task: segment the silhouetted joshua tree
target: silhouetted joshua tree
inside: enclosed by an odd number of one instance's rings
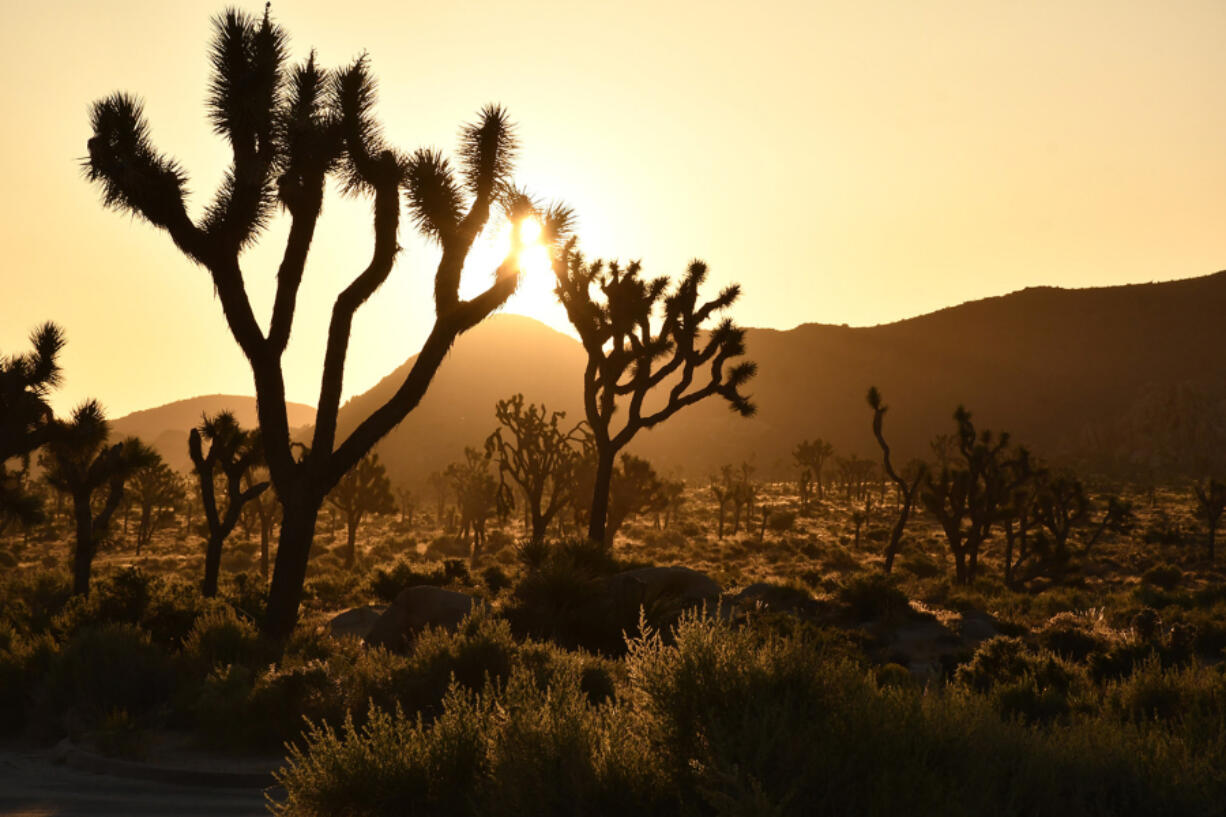
[[[134,472],[129,481],[130,486],[127,495],[135,507],[139,508],[136,536],[136,554],[149,545],[155,532],[174,519],[175,510],[185,498],[185,490],[178,474],[166,464],[159,454],[152,452],[149,462]]]
[[[388,514],[396,511],[396,502],[385,467],[380,463],[377,454],[371,453],[366,456],[347,474],[337,484],[329,495],[327,500],[344,516],[347,527],[347,543],[345,559],[345,569],[352,569],[356,562],[356,534],[363,517],[369,514]]]
[[[817,437],[814,441],[805,440],[798,444],[793,451],[793,457],[799,467],[803,470],[807,470],[816,484],[816,489],[818,500],[824,498],[824,489],[823,470],[826,463],[833,454],[834,450],[831,444]],[[802,498],[802,514],[807,504]]]
[[[256,497],[243,505],[242,513],[243,523],[260,532],[260,568],[262,580],[267,581],[269,576],[270,554],[270,544],[278,517],[279,505],[275,490],[271,484],[267,466],[256,464],[243,474],[242,489],[244,493],[250,491],[252,487],[261,484],[268,484],[267,488]]]
[[[575,486],[575,473],[583,457],[584,437],[590,434],[582,422],[564,432],[562,425],[566,412],[547,413],[545,406],[525,405],[523,394],[516,394],[510,398],[498,401],[495,408],[495,415],[500,425],[485,442],[486,457],[497,457],[500,487],[507,502],[513,506],[512,492],[507,482],[508,478],[518,485],[525,500],[532,544],[539,544],[544,540],[546,529],[556,515],[570,500]]]
[[[209,273],[230,330],[252,368],[267,465],[284,512],[263,632],[286,639],[295,625],[319,510],[331,489],[371,448],[417,406],[455,339],[502,305],[518,285],[520,236],[516,226],[510,251],[487,290],[467,301],[458,295],[466,256],[497,206],[516,222],[534,213],[533,203],[508,184],[516,145],[506,111],[490,105],[462,133],[458,174],[438,151],[399,152],[384,141],[374,115],[375,87],[365,56],[335,72],[318,67],[313,54],[291,71],[286,65],[286,35],[266,14],[260,20],[231,9],[216,19],[208,109],[215,131],[229,143],[233,158],[219,191],[200,219],[193,221],[184,202],[188,180],[181,166],[153,149],[139,101],[121,93],[93,104],[86,171],[101,186],[105,205],[135,214],[167,232],[179,249]],[[359,422],[343,441],[337,439],[337,419],[354,313],[386,282],[397,256],[402,192],[416,226],[442,247],[434,281],[435,323],[403,381],[385,403]],[[338,295],[332,309],[325,348],[316,422],[309,452],[299,459],[292,456],[282,361],[290,336],[300,287],[329,177],[338,177],[344,192],[373,198],[373,251],[368,263]],[[290,225],[266,333],[257,319],[245,285],[241,256],[266,227],[278,206],[289,215]],[[544,214],[543,235],[550,240],[560,239],[571,219],[570,211],[557,206]]]
[[[475,566],[485,542],[485,529],[487,520],[498,511],[500,499],[499,483],[489,472],[489,459],[475,448],[466,447],[464,462],[450,464],[444,472],[450,481],[455,492],[460,513],[460,538],[466,544],[471,531],[473,539],[469,562]]]
[[[1109,496],[1102,516],[1085,544],[1084,552],[1087,556],[1094,546],[1100,539],[1104,533],[1109,532],[1120,535],[1129,533],[1135,525],[1136,517],[1132,502],[1116,496]]]
[[[42,519],[41,503],[37,494],[30,489],[28,477],[31,454],[46,442],[54,421],[53,413],[47,401],[48,393],[60,384],[63,375],[57,359],[65,343],[63,331],[56,325],[49,322],[37,328],[30,336],[33,352],[0,358],[0,529],[11,520],[27,526]],[[20,462],[19,471],[11,474],[6,470],[13,459]]]
[[[110,429],[101,406],[91,399],[79,406],[68,421],[54,421],[40,461],[45,470],[44,478],[51,487],[71,496],[75,525],[75,538],[73,550],[73,593],[79,595],[88,594],[93,561],[101,545],[108,539],[111,518],[123,499],[125,483],[133,472],[152,461],[152,451],[134,437],[108,446]]]
[[[1013,588],[1019,577],[1019,571],[1034,554],[1031,545],[1031,533],[1040,526],[1037,510],[1039,488],[1045,477],[1044,471],[1033,462],[1026,448],[1019,448],[1015,455],[1005,464],[1011,471],[1012,490],[1002,512],[1000,524],[1005,536],[1003,575],[1006,586]]]
[[[955,562],[957,584],[970,584],[976,576],[980,552],[993,527],[1005,518],[1015,485],[1009,463],[1009,434],[994,435],[991,431],[976,432],[969,412],[959,405],[953,416],[957,424],[956,449],[944,465],[926,474],[920,493],[920,500],[942,527]]]
[[[716,499],[718,508],[718,527],[717,538],[722,539],[724,535],[725,524],[727,509],[734,501],[737,491],[737,483],[731,463],[721,467],[721,471],[719,479],[712,478],[710,487]]]
[[[399,515],[399,521],[411,528],[413,524],[413,518],[418,505],[418,501],[414,492],[407,486],[401,485],[394,490],[397,508]]]
[[[242,429],[232,413],[224,411],[212,417],[204,416],[201,426],[192,429],[189,435],[189,452],[198,481],[208,532],[202,593],[208,598],[217,594],[223,544],[234,528],[246,503],[257,499],[269,487],[267,481],[243,486],[245,474],[261,460],[262,450],[258,433]],[[219,484],[224,492],[224,503],[218,502],[217,489]],[[208,451],[203,450],[207,441]]]
[[[686,407],[712,396],[723,397],[741,416],[752,416],[755,406],[739,391],[756,373],[755,363],[729,361],[744,354],[744,331],[727,318],[708,331],[702,327],[709,318],[731,306],[739,298],[739,286],[731,285],[710,301],[699,302],[698,291],[708,273],[705,263],[692,261],[685,275],[670,291],[668,278],[641,279],[638,261],[623,268],[616,263],[585,262],[572,240],[554,262],[558,296],[587,353],[584,381],[584,414],[593,433],[597,459],[588,535],[591,541],[612,543],[606,535],[610,488],[616,457],[640,430],[655,427]],[[615,414],[620,411],[624,418],[619,429],[614,428]]]
[[[612,475],[605,544],[609,546],[626,519],[644,512],[651,512],[663,503],[663,483],[648,460],[623,452],[618,466]]]
[[[1194,491],[1197,501],[1198,511],[1208,530],[1207,546],[1208,550],[1208,558],[1212,561],[1215,557],[1215,545],[1216,533],[1223,513],[1226,509],[1226,483],[1210,478],[1203,485],[1199,484],[1194,485]]]
[[[1035,502],[1035,517],[1051,536],[1054,549],[1053,557],[1060,563],[1066,562],[1069,556],[1068,541],[1073,530],[1087,521],[1089,505],[1082,483],[1072,474],[1065,472],[1055,473],[1043,472],[1039,477]]]
[[[874,414],[872,425],[874,435],[883,453],[883,468],[885,473],[897,486],[901,502],[899,513],[884,553],[884,573],[890,574],[921,482],[926,474],[926,467],[921,463],[905,478],[896,471],[891,462],[891,453],[883,433],[883,419],[888,407],[883,404],[880,393],[875,387],[870,387],[867,396],[867,401]]]

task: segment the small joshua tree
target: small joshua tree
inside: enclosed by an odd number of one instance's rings
[[[405,485],[401,485],[396,488],[394,492],[396,500],[397,509],[399,513],[399,521],[411,528],[413,524],[413,518],[418,505],[418,501],[416,496],[412,489]]]
[[[181,166],[153,148],[139,101],[128,94],[115,94],[93,104],[86,175],[101,187],[105,204],[137,216],[167,232],[178,248],[209,274],[230,330],[251,366],[268,469],[282,507],[282,523],[263,631],[278,639],[288,638],[295,624],[319,512],[327,495],[346,473],[418,405],[456,338],[502,306],[518,285],[520,234],[515,228],[510,255],[499,265],[488,289],[468,301],[460,298],[461,275],[471,247],[498,207],[516,224],[535,213],[534,204],[509,184],[516,144],[506,110],[490,105],[462,132],[459,174],[439,152],[424,149],[407,156],[386,143],[374,115],[374,82],[365,56],[334,72],[317,65],[313,54],[293,70],[286,66],[286,34],[265,15],[260,20],[231,9],[216,19],[208,109],[215,131],[229,143],[233,159],[217,194],[200,219],[191,219],[186,203],[187,177]],[[388,280],[398,254],[402,193],[416,227],[440,245],[441,255],[434,279],[435,323],[398,389],[344,438],[338,440],[337,421],[354,313]],[[370,259],[335,299],[327,334],[315,426],[308,453],[298,459],[292,452],[282,359],[290,338],[300,288],[329,177],[338,178],[344,191],[373,198],[373,250]],[[290,216],[288,239],[277,273],[271,317],[264,330],[246,289],[241,253],[257,239],[278,206]],[[543,237],[560,241],[572,217],[568,209],[556,207],[543,214]]]
[[[344,516],[347,527],[347,540],[345,562],[346,569],[352,569],[356,562],[356,534],[362,519],[368,514],[388,514],[396,511],[396,502],[386,470],[379,460],[377,454],[371,453],[362,459],[333,489],[328,498],[329,503]]]
[[[805,440],[798,444],[793,451],[793,457],[797,465],[802,469],[802,473],[807,472],[810,478],[815,482],[817,498],[824,499],[824,491],[823,470],[827,461],[833,454],[834,450],[831,444],[817,437],[814,441]],[[802,513],[806,505],[806,501],[802,496]]]
[[[664,505],[664,485],[649,461],[623,452],[619,465],[614,471],[611,486],[605,545],[609,546],[627,518],[653,510]]]
[[[744,331],[727,318],[709,330],[703,328],[708,319],[731,306],[739,296],[739,286],[729,286],[714,299],[700,303],[698,291],[707,275],[706,264],[693,260],[683,278],[670,290],[668,278],[642,279],[637,261],[623,268],[618,263],[586,262],[571,241],[554,261],[557,294],[588,355],[583,379],[585,416],[594,436],[596,463],[588,536],[591,541],[609,543],[606,533],[610,487],[617,456],[640,430],[656,427],[682,409],[714,395],[724,398],[739,415],[752,416],[755,406],[739,391],[756,373],[756,365],[750,361],[730,362],[744,354]],[[620,427],[614,428],[615,413],[621,417]]]
[[[1130,532],[1135,525],[1136,517],[1132,502],[1117,496],[1109,496],[1106,501],[1106,505],[1100,518],[1085,545],[1085,552],[1087,556],[1103,534],[1108,532],[1121,535]]]
[[[63,375],[57,359],[65,343],[62,329],[52,323],[45,323],[30,335],[33,352],[0,358],[0,528],[12,519],[24,525],[36,523],[42,518],[41,505],[37,494],[30,490],[28,476],[31,454],[46,442],[54,423],[53,413],[47,401],[50,391],[60,384]],[[22,467],[11,475],[6,469],[11,460],[18,460]]]
[[[139,510],[136,535],[136,552],[138,556],[142,549],[149,545],[155,532],[160,528],[174,520],[175,508],[180,505],[185,497],[185,490],[179,475],[167,465],[160,455],[153,451],[150,463],[136,470],[131,477],[128,495],[131,501]]]
[[[469,563],[475,566],[485,542],[485,528],[487,520],[499,510],[501,495],[498,482],[489,471],[489,459],[477,449],[466,446],[464,462],[450,464],[444,472],[450,481],[456,496],[460,515],[460,536],[462,542],[467,543],[470,531],[473,537]]]
[[[1226,483],[1210,478],[1202,485],[1197,483],[1194,487],[1194,492],[1197,500],[1198,510],[1208,530],[1207,546],[1208,550],[1208,558],[1212,561],[1215,557],[1215,545],[1216,533],[1223,513],[1226,509]]]
[[[192,429],[189,435],[189,454],[195,470],[208,531],[206,546],[203,594],[208,598],[217,594],[223,543],[235,527],[246,504],[256,499],[269,487],[267,482],[244,485],[244,478],[252,467],[259,463],[262,453],[258,433],[242,429],[232,413],[224,411],[212,417],[204,416],[201,426]],[[219,484],[224,492],[224,502],[218,502],[217,489]],[[208,452],[203,451],[207,442]]]
[[[905,478],[896,471],[891,461],[891,453],[883,433],[883,419],[888,407],[883,404],[880,393],[875,387],[870,387],[867,396],[867,401],[873,412],[872,426],[874,435],[882,451],[884,471],[897,487],[901,501],[901,507],[884,554],[884,571],[888,576],[892,571],[893,564],[901,543],[903,534],[916,498],[919,486],[926,472],[926,468],[922,463]]]
[[[538,545],[543,542],[547,527],[558,513],[570,502],[583,456],[585,437],[591,436],[582,422],[567,430],[563,430],[564,412],[547,413],[545,406],[525,405],[523,394],[517,394],[510,398],[498,401],[494,413],[500,425],[485,442],[486,456],[497,458],[501,490],[506,501],[512,501],[508,478],[516,484],[524,498],[530,527],[530,542]]]
[[[737,494],[737,483],[731,463],[722,466],[719,479],[712,478],[710,487],[718,505],[718,529],[717,538],[722,539],[724,534],[726,514],[729,505],[733,504]]]
[[[126,482],[133,472],[152,461],[153,452],[134,437],[112,445],[108,444],[110,428],[100,404],[91,400],[79,406],[68,421],[54,421],[41,461],[47,482],[52,488],[71,496],[75,526],[75,538],[73,552],[73,593],[79,595],[88,595],[93,561],[103,543],[109,538],[112,517],[122,501]]]
[[[1068,472],[1052,473],[1043,471],[1039,478],[1035,502],[1035,517],[1051,536],[1054,547],[1054,557],[1060,562],[1066,561],[1069,555],[1068,542],[1073,530],[1087,520],[1090,505],[1082,484],[1075,476]]]

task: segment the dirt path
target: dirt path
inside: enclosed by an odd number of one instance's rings
[[[250,817],[267,814],[263,792],[257,789],[227,789],[185,786],[125,779],[89,773],[53,763],[50,752],[0,750],[0,817],[97,817],[103,815],[130,815],[136,817]]]

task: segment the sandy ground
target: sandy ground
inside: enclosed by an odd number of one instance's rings
[[[51,751],[0,749],[0,817],[94,817],[98,815],[116,815],[184,817],[244,817],[267,814],[263,792],[257,789],[229,789],[182,786],[112,777],[77,770],[53,762]]]

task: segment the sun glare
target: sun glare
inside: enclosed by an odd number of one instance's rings
[[[520,279],[516,292],[508,301],[502,311],[528,316],[566,333],[574,334],[564,310],[558,302],[554,293],[556,282],[553,274],[550,249],[543,241],[543,227],[537,218],[527,218],[518,223],[520,246],[513,259],[520,269]],[[491,226],[473,246],[465,265],[460,296],[467,299],[477,295],[489,286],[497,270],[512,254],[515,225],[509,221]]]

